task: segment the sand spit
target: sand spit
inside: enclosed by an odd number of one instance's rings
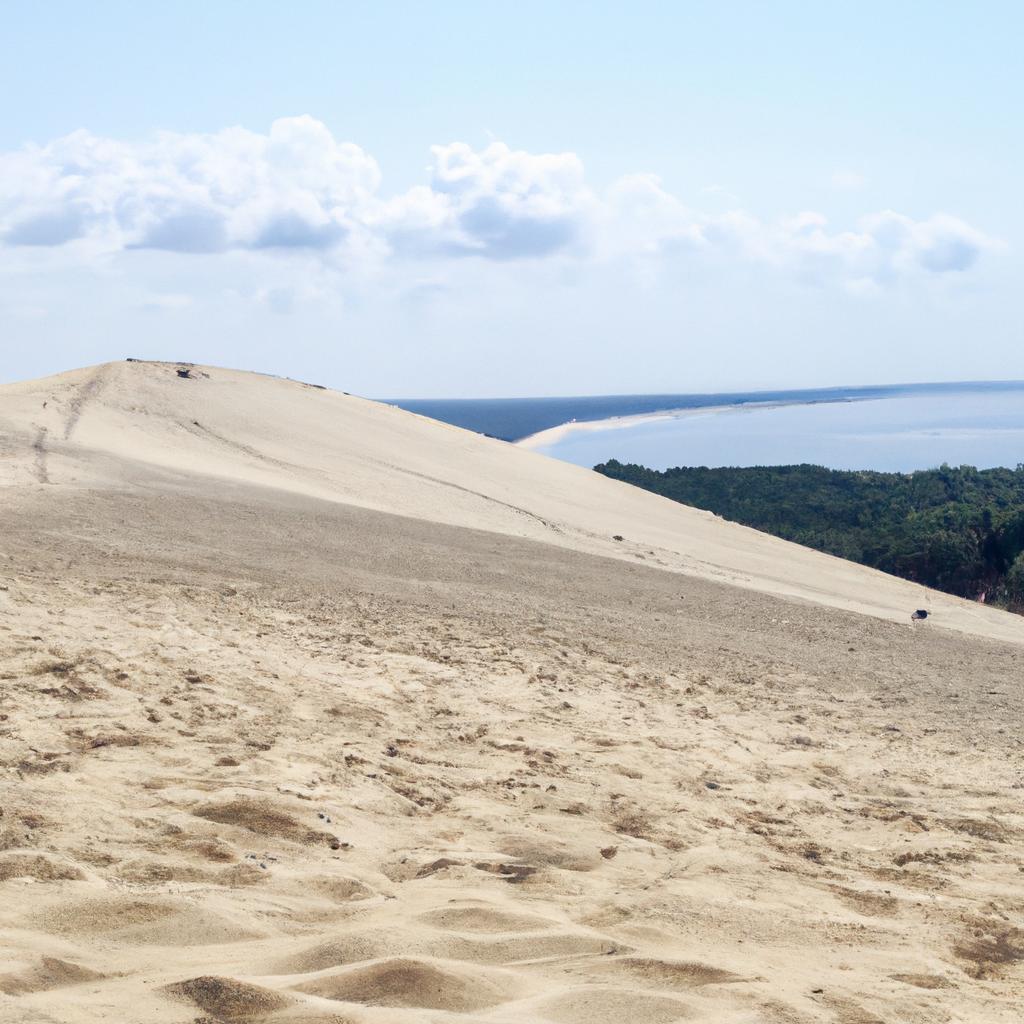
[[[1024,895],[1021,646],[998,639],[1018,624],[989,610],[949,630],[840,609],[823,569],[821,603],[769,593],[767,576],[738,588],[721,572],[637,559],[594,531],[571,468],[390,409],[371,432],[379,407],[285,381],[161,364],[128,364],[0,390],[0,786],[0,1019],[8,1022],[356,1022],[360,1024],[713,1021],[734,1024],[1017,1022],[1024,993]],[[753,544],[759,536],[642,496],[689,549],[689,526]],[[512,494],[499,469],[506,457],[513,473],[563,490]],[[806,586],[801,567],[786,576],[785,545],[764,541],[784,587]],[[902,600],[901,584],[855,573],[838,581],[879,580],[884,602]],[[464,461],[493,472],[469,492]],[[405,487],[405,515],[383,508]],[[196,397],[225,373],[219,394]],[[321,412],[295,413],[308,398]]]
[[[542,451],[576,434],[612,431],[632,428],[654,422],[696,417],[741,411],[753,411],[780,408],[796,405],[821,404],[819,400],[810,402],[792,401],[748,401],[741,403],[674,408],[627,415],[615,416],[597,420],[573,420],[529,435],[514,442],[518,446],[533,451]],[[841,401],[857,401],[860,399],[842,399]]]
[[[695,415],[706,410],[706,408],[686,410],[667,410],[624,416],[611,417],[600,420],[573,420],[529,435],[514,442],[519,447],[533,451],[541,450],[556,444],[575,434],[627,429],[653,422],[679,418],[689,414]],[[729,407],[711,407],[710,411],[717,412]]]

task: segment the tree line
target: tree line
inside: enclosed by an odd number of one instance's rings
[[[979,470],[970,466],[947,466],[907,474],[866,471],[839,471],[811,465],[765,466],[742,468],[680,467],[659,471],[611,460],[595,467],[596,471],[759,530],[966,598],[981,599],[1024,614],[1024,467]]]

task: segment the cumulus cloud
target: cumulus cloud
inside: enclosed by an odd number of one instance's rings
[[[834,267],[847,279],[885,284],[907,275],[921,272],[936,274],[968,270],[993,242],[960,219],[938,214],[919,222],[890,210],[863,217],[854,231],[830,231],[826,220],[818,215],[805,214],[799,222],[785,225],[782,246],[793,251],[805,267],[811,270]]]
[[[692,253],[794,269],[802,277],[813,282],[836,278],[851,282],[885,284],[915,273],[939,274],[969,270],[984,251],[997,243],[960,219],[939,213],[921,221],[888,210],[864,216],[852,230],[834,230],[822,213],[807,211],[770,223],[739,210],[708,216],[694,212],[665,190],[655,176],[639,175],[620,180],[608,193],[616,242],[642,252],[659,254]]]
[[[122,143],[79,131],[44,146],[30,146],[12,154],[0,154],[0,234],[8,245],[59,245],[88,237],[109,248],[152,248],[187,253],[210,253],[235,248],[327,248],[340,242],[349,233],[351,213],[374,197],[381,176],[376,162],[356,145],[336,142],[325,126],[310,117],[277,120],[266,135],[239,128],[194,135],[163,133],[144,143]]]
[[[57,246],[80,236],[85,232],[84,212],[81,207],[70,202],[66,207],[46,209],[33,213],[11,223],[5,235],[5,239],[9,244],[33,246]]]
[[[478,151],[461,142],[433,147],[428,181],[389,198],[379,195],[381,176],[376,160],[356,145],[337,141],[323,123],[307,116],[276,120],[265,134],[236,127],[209,134],[160,133],[145,142],[122,142],[79,131],[44,145],[0,154],[0,240],[7,247],[83,247],[85,252],[154,249],[186,254],[238,250],[346,254],[355,259],[523,261],[561,256],[576,260],[640,259],[741,261],[789,269],[809,280],[887,283],[908,275],[938,275],[968,270],[992,241],[963,221],[941,214],[919,221],[889,210],[869,215],[847,230],[833,228],[822,214],[808,211],[771,223],[741,210],[706,215],[690,208],[651,174],[630,174],[600,192],[588,185],[582,163],[574,153],[532,154],[495,142]]]
[[[421,255],[431,253],[455,256],[479,256],[499,260],[547,256],[568,249],[582,240],[596,201],[586,185],[582,163],[574,154],[533,154],[513,150],[501,143],[493,143],[478,153],[464,143],[432,147],[431,185],[415,188],[385,204],[379,222],[391,243],[401,252]]]

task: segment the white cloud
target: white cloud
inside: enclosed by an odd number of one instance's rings
[[[397,250],[414,254],[477,255],[499,260],[547,256],[573,247],[582,241],[596,201],[585,183],[582,162],[573,154],[528,154],[495,141],[479,153],[463,143],[432,147],[431,186],[415,188],[385,204],[379,223]]]
[[[793,269],[802,279],[819,282],[830,279],[885,284],[910,275],[967,271],[985,250],[996,247],[997,243],[961,220],[940,213],[919,222],[890,210],[864,216],[853,230],[834,230],[823,214],[808,210],[775,222],[766,222],[738,210],[712,216],[695,214],[662,189],[656,178],[636,176],[619,182],[608,194],[615,213],[613,222],[616,239],[648,252],[701,254],[704,258],[729,259]]]
[[[830,232],[823,218],[813,221],[805,220],[795,231],[791,224],[784,243],[795,250],[806,264],[836,265],[844,277],[853,281],[868,280],[883,284],[914,273],[942,273],[967,270],[974,264],[982,252],[993,245],[991,240],[961,220],[944,215],[935,215],[920,222],[889,210],[864,217],[854,231]]]
[[[107,248],[151,248],[182,252],[217,252],[232,248],[328,248],[340,242],[351,229],[350,212],[373,197],[381,178],[375,161],[355,145],[337,143],[323,124],[307,117],[276,120],[267,136],[234,127],[211,135],[160,134],[145,144],[120,143],[79,131],[47,145],[0,155],[0,233],[8,245],[57,245],[88,238]]]
[[[883,285],[909,275],[931,276],[969,269],[992,241],[961,220],[940,213],[921,221],[890,211],[868,214],[852,230],[833,229],[821,213],[805,212],[771,223],[738,209],[712,215],[694,212],[651,174],[624,176],[600,194],[587,183],[582,162],[575,154],[531,154],[494,141],[479,151],[459,142],[434,147],[429,182],[390,197],[381,197],[377,161],[355,144],[338,142],[323,123],[305,116],[276,120],[266,135],[235,127],[211,134],[161,133],[142,143],[119,142],[79,131],[50,143],[0,154],[0,239],[7,250],[80,250],[83,261],[107,253],[144,249],[206,254],[237,250],[297,251],[343,263],[356,275],[388,259],[441,261],[473,257],[490,261],[538,260],[562,255],[577,261],[633,258],[641,260],[743,262],[789,270],[804,280]],[[269,289],[267,302],[284,311],[291,300]],[[836,175],[835,184],[852,188],[854,175]]]

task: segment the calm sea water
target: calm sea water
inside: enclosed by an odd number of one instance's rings
[[[494,399],[412,399],[388,400],[390,404],[451,424],[511,441],[572,421],[598,421],[612,417],[631,416],[664,410],[697,409],[716,406],[771,402],[808,402],[896,396],[906,394],[942,394],[964,389],[964,384],[926,383],[920,384],[705,394],[656,394]],[[1024,390],[1024,382],[1018,385],[996,382],[971,384],[972,388],[980,390],[1000,390],[1009,386]]]
[[[511,441],[572,421],[589,422],[681,409],[676,418],[572,434],[540,451],[588,467],[612,458],[661,469],[673,466],[737,466],[812,463],[834,468],[910,471],[942,464],[1013,467],[1024,461],[1024,381],[927,384],[746,393],[642,395],[474,400],[398,400],[392,404],[462,427]],[[787,404],[765,407],[766,402]]]
[[[538,450],[560,459],[589,467],[612,458],[660,469],[677,466],[744,466],[810,463],[838,469],[867,469],[904,472],[947,464],[968,464],[983,468],[1024,464],[1024,385],[1009,389],[968,389],[953,393],[896,395],[879,399],[683,412],[675,418],[569,435],[559,442]]]

